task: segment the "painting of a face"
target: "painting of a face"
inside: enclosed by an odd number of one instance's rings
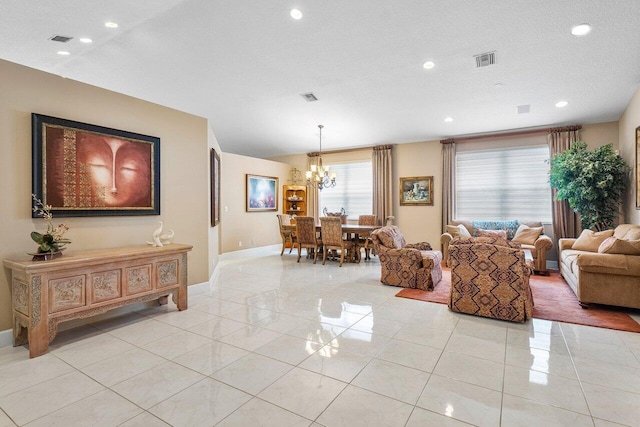
[[[152,207],[153,144],[85,131],[52,127],[46,131],[46,175],[47,203],[59,208],[96,208],[100,209],[119,208],[133,209]]]

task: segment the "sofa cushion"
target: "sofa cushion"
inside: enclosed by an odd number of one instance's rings
[[[479,235],[477,233],[479,229],[488,230],[507,230],[507,239],[512,239],[514,235],[520,224],[521,223],[517,220],[486,221],[484,220],[482,221],[478,220],[476,221],[472,221],[474,233],[475,237]]]
[[[615,230],[607,230],[599,232],[595,232],[587,229],[588,230],[584,230],[572,246],[572,249],[576,250],[580,250],[590,252],[598,252],[598,249],[602,242],[609,237],[613,236]]]
[[[598,251],[600,253],[614,254],[631,255],[640,255],[640,240],[622,240],[613,236],[604,240],[602,244],[599,246]]]
[[[479,237],[497,237],[505,239],[507,239],[507,234],[508,236],[507,230],[489,230],[481,229],[481,228],[476,230],[476,235]]]
[[[447,233],[451,234],[452,238],[459,237],[471,237],[471,235],[467,229],[463,224],[458,224],[457,226],[453,225],[447,225],[446,228]]]
[[[635,241],[640,240],[640,228],[636,229],[630,229],[622,238],[622,240],[633,241]]]
[[[512,240],[519,243],[527,245],[534,245],[536,241],[543,231],[543,227],[530,227],[522,223],[518,228]]]
[[[625,240],[636,240],[640,239],[640,225],[632,224],[619,224],[615,229],[613,235],[617,238]]]

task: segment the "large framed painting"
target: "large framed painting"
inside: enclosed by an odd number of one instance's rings
[[[211,226],[214,227],[220,223],[220,158],[213,147],[210,151],[210,164],[211,184],[210,182],[211,190]]]
[[[640,126],[636,130],[636,160],[635,164],[636,178],[636,209],[640,209]]]
[[[278,177],[271,177],[246,174],[246,212],[273,211],[278,211]]]
[[[423,176],[419,177],[400,177],[400,205],[434,205],[433,186],[433,176]]]
[[[50,205],[53,214],[60,217],[71,216],[154,215],[160,215],[160,138],[32,113],[32,157],[33,193],[46,205]]]

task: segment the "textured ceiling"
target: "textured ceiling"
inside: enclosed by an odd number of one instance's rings
[[[48,2],[0,0],[0,58],[161,104],[208,118],[223,151],[259,157],[318,151],[318,124],[323,124],[323,149],[422,141],[460,135],[579,123],[584,124],[617,120],[640,83],[640,1],[634,0],[492,0],[407,0],[394,2],[378,0],[269,0],[136,0],[84,1],[60,0]],[[495,50],[497,64],[476,69],[473,55]],[[588,36],[575,37],[570,34],[571,26],[588,21],[594,28]],[[56,33],[76,37],[66,45],[47,40]],[[297,22],[288,15],[293,6],[302,10],[303,18]],[[309,104],[299,94],[313,92],[320,100]],[[518,105],[531,105],[529,114],[517,114]],[[437,64],[431,71],[421,67],[429,59]],[[114,30],[103,27],[109,19],[120,25]],[[570,102],[564,110],[554,107],[560,99]],[[63,47],[72,54],[63,58],[55,53]],[[94,39],[90,46],[77,41],[84,36]],[[455,119],[445,124],[446,115]]]

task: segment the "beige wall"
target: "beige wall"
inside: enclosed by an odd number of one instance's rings
[[[209,216],[208,251],[209,254],[208,259],[208,273],[209,277],[212,275],[219,260],[221,235],[221,223],[214,227],[210,227],[211,221],[211,203],[209,198],[208,200],[209,208],[208,212]],[[208,148],[211,149],[213,148],[220,157],[221,154],[221,149],[217,140],[212,130],[208,127]],[[211,196],[211,188],[210,186],[211,182],[210,177],[211,170],[208,168],[209,179],[208,181],[209,185],[208,190]],[[210,161],[208,164],[210,169]],[[222,210],[220,214],[222,217]]]
[[[0,60],[0,146],[1,150],[0,165],[1,200],[0,221],[3,230],[0,240],[0,259],[22,257],[36,248],[29,236],[31,231],[44,229],[42,219],[31,219],[31,112],[160,137],[161,141],[161,216],[74,218],[59,219],[71,227],[68,236],[73,241],[67,252],[141,244],[149,239],[159,220],[175,231],[175,241],[194,245],[194,250],[188,255],[190,284],[208,280],[210,267],[208,260],[209,245],[206,231],[209,227],[208,204],[208,137],[207,120],[137,99]],[[11,328],[11,296],[7,271],[3,269],[4,274],[0,275],[0,331]]]
[[[612,144],[614,149],[619,149],[619,126],[618,122],[605,122],[607,123],[602,123],[583,125],[583,126],[580,132],[580,139],[587,143],[588,149],[591,150],[603,145]]]
[[[221,183],[224,189],[222,195],[222,210],[221,214],[222,226],[221,252],[224,253],[256,247],[277,244],[281,242],[276,215],[281,212],[282,196],[282,186],[286,185],[291,166],[284,163],[227,153],[221,153]],[[278,177],[278,211],[246,212],[246,174],[253,174],[274,177]],[[238,243],[242,241],[242,247]]]
[[[636,209],[636,195],[637,187],[636,174],[639,166],[637,162],[637,156],[640,158],[640,153],[636,153],[636,129],[640,124],[640,89],[636,91],[619,121],[619,134],[620,142],[619,144],[620,154],[632,169],[630,176],[630,183],[624,203],[623,207],[624,211],[624,221],[627,223],[640,224],[640,210]]]
[[[442,185],[441,158],[441,145],[438,140],[395,145],[393,149],[393,214],[396,218],[394,223],[400,227],[408,243],[412,243],[425,241],[431,243],[432,247],[439,250],[441,230],[441,204],[442,200],[441,189]],[[400,177],[415,177],[418,176],[434,176],[434,206],[400,206],[399,181]]]

